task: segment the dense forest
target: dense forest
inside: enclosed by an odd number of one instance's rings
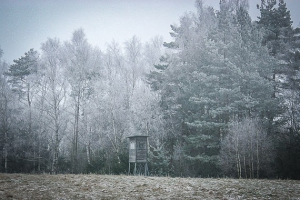
[[[157,36],[147,43],[142,43],[136,35],[125,42],[123,46],[115,42],[108,43],[106,51],[102,51],[88,42],[83,29],[75,30],[70,40],[62,42],[57,38],[49,38],[41,45],[40,52],[31,49],[11,64],[1,61],[3,50],[0,51],[0,172],[13,173],[78,173],[127,174],[128,166],[128,136],[137,135],[149,135],[149,169],[151,175],[162,176],[258,178],[279,178],[300,179],[300,49],[300,28],[293,28],[290,13],[284,0],[263,0],[257,7],[260,11],[260,16],[256,19],[251,19],[248,12],[248,0],[221,0],[218,11],[206,6],[199,0],[194,3],[198,11],[184,14],[180,19],[180,25],[171,25],[172,42],[166,44],[161,37]]]

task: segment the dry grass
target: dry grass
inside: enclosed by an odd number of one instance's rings
[[[225,179],[178,178],[160,177],[145,177],[98,175],[36,175],[14,174],[0,174],[0,199],[41,199],[45,200],[50,199],[138,199],[229,199],[300,199],[300,181],[282,180],[247,180]]]

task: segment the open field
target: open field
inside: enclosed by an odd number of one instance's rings
[[[118,176],[104,175],[36,175],[14,174],[0,174],[0,199],[300,199],[300,181],[284,180],[248,180],[226,179],[180,178],[158,177]]]

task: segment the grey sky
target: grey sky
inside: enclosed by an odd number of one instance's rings
[[[48,37],[56,37],[63,41],[70,39],[74,30],[79,28],[83,28],[90,43],[99,46],[101,50],[105,50],[106,44],[111,42],[113,39],[121,44],[135,35],[139,37],[144,42],[157,35],[162,35],[165,41],[171,41],[169,34],[170,30],[170,24],[178,23],[180,17],[187,11],[195,11],[194,0],[108,0],[0,0],[0,45],[4,52],[3,59],[12,64],[12,59],[18,59],[31,48],[39,50],[41,43],[46,41]],[[294,26],[298,26],[300,17],[300,0],[285,0],[288,8],[291,12],[292,19],[294,22]],[[253,20],[258,18],[259,12],[256,8],[256,4],[261,0],[250,0],[250,14]],[[206,0],[204,4],[213,6],[218,9],[219,0]]]

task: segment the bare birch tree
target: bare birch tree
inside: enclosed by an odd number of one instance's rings
[[[66,82],[63,76],[63,71],[61,59],[61,46],[60,42],[57,38],[53,39],[49,38],[46,42],[42,44],[42,48],[41,48],[43,52],[42,57],[42,65],[44,72],[44,77],[47,83],[46,88],[47,93],[44,100],[46,102],[44,108],[47,115],[48,124],[47,122],[48,129],[54,134],[50,135],[51,146],[49,150],[51,151],[52,159],[51,172],[55,174],[58,170],[59,147],[63,132],[66,126],[66,118],[64,118],[65,107],[66,95]]]
[[[8,84],[8,80],[6,76],[5,78],[4,72],[8,69],[8,65],[5,63],[1,61],[1,55],[2,51],[0,48],[0,145],[1,159],[2,157],[0,164],[0,170],[3,172],[7,172],[9,171],[8,158],[9,153],[10,143],[9,139],[10,137],[9,129],[11,129],[12,112],[11,111],[13,107],[14,97],[12,93]],[[4,164],[1,164],[3,160]],[[4,169],[1,169],[3,165]]]
[[[64,65],[66,66],[66,74],[65,74],[71,89],[71,96],[73,101],[74,125],[74,129],[72,149],[72,162],[73,172],[78,172],[78,156],[78,152],[80,140],[80,134],[81,132],[82,138],[89,134],[89,130],[90,128],[88,123],[89,113],[87,108],[88,104],[91,99],[94,92],[94,84],[95,80],[100,78],[101,60],[101,52],[94,48],[88,43],[83,29],[74,30],[71,41],[65,43]],[[88,144],[85,145],[89,146]]]
[[[220,162],[221,167],[227,175],[232,175],[236,174],[238,178],[260,178],[260,172],[264,172],[265,175],[268,174],[273,157],[272,146],[272,142],[263,128],[259,120],[255,119],[246,118],[240,121],[234,120],[230,122],[228,132],[224,139],[221,143]]]

